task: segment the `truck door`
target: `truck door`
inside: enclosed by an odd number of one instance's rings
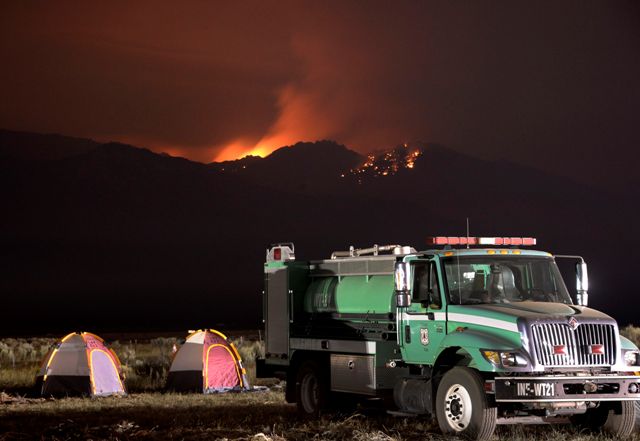
[[[434,364],[440,344],[446,333],[446,316],[440,280],[439,266],[436,259],[424,259],[411,262],[412,281],[411,286],[411,305],[401,313],[401,328],[400,333],[403,358],[406,362],[426,364]]]

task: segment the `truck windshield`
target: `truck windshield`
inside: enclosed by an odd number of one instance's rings
[[[488,256],[454,256],[443,259],[449,298],[451,304],[471,304],[504,303],[526,301],[553,302],[572,304],[571,300],[557,266],[552,258],[519,256],[512,255],[504,256],[486,255]]]

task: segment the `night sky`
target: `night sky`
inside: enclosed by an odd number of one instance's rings
[[[609,188],[637,182],[640,111],[640,5],[637,1],[493,2],[252,2],[103,2],[4,2],[0,8],[0,128],[59,134],[125,142],[203,162],[237,158],[249,153],[264,155],[278,147],[304,140],[332,139],[364,153],[410,141],[436,142],[485,159],[506,159]]]

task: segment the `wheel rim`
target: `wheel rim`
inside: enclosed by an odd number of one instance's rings
[[[313,413],[317,411],[318,403],[318,384],[316,376],[311,373],[309,373],[303,377],[301,384],[301,402],[305,412],[309,413]]]
[[[467,389],[463,386],[459,384],[453,384],[447,391],[445,398],[445,417],[448,424],[455,431],[460,432],[466,429],[469,425],[471,419],[472,411],[471,397]]]

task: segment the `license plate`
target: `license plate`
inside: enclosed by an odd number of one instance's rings
[[[540,382],[516,382],[516,396],[525,398],[526,397],[554,397],[555,388],[554,387],[554,383]]]

